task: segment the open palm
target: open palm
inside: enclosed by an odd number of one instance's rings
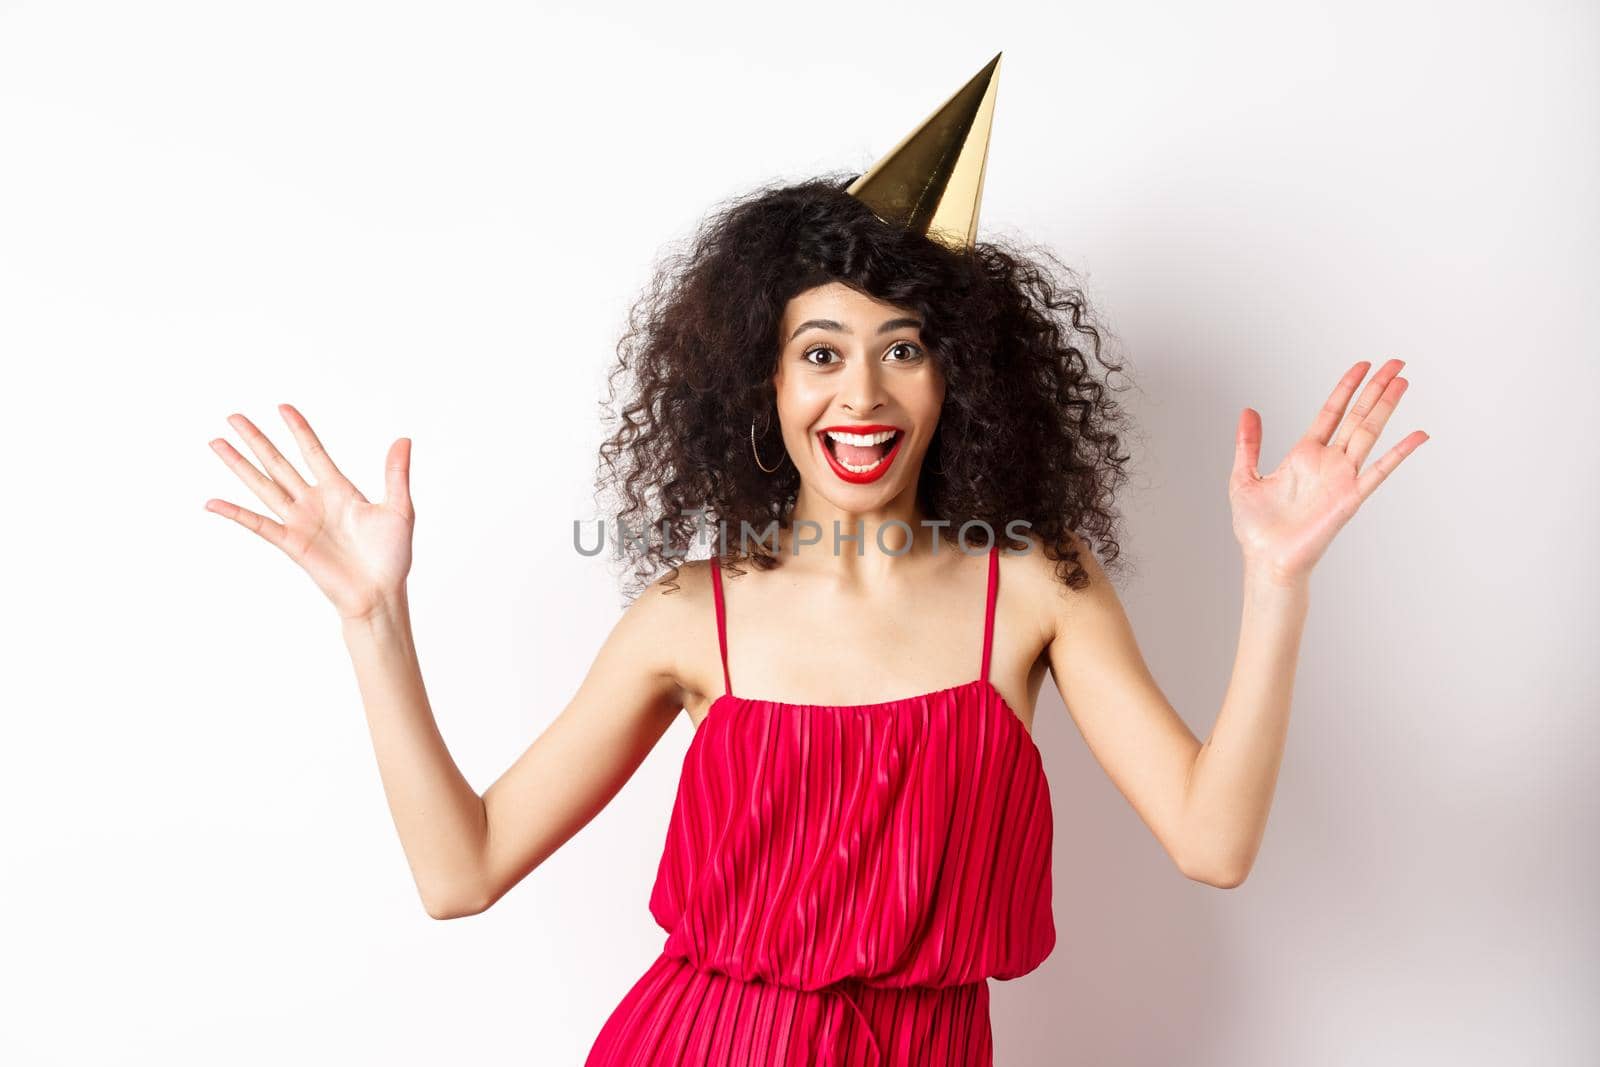
[[[238,413],[228,418],[266,470],[265,474],[220,437],[210,442],[214,450],[281,523],[221,499],[208,499],[206,509],[241,524],[280,549],[302,567],[334,605],[343,619],[361,618],[401,590],[410,567],[414,514],[409,492],[410,438],[400,438],[391,445],[386,460],[386,498],[374,505],[339,471],[304,417],[288,403],[278,406],[316,482],[309,483],[250,420]]]
[[[1371,364],[1361,360],[1344,375],[1310,427],[1271,474],[1262,477],[1257,471],[1261,442],[1260,414],[1246,407],[1237,425],[1235,463],[1228,482],[1234,529],[1248,564],[1259,564],[1280,581],[1300,580],[1309,574],[1335,536],[1382,481],[1429,436],[1421,430],[1413,431],[1365,469],[1363,464],[1409,383],[1397,376],[1405,361],[1389,360],[1372,379],[1346,420],[1345,409]]]

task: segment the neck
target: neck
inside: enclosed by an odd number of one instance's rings
[[[930,550],[940,531],[936,527],[922,525],[929,517],[917,499],[916,487],[912,486],[879,508],[862,511],[839,507],[802,483],[787,521],[782,544],[783,554],[791,556],[797,554],[794,542],[798,541],[798,554],[840,560],[873,560],[883,563],[922,555]]]

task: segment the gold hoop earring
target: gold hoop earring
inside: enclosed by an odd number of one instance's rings
[[[756,447],[756,441],[755,420],[753,416],[751,424],[750,436],[752,452],[758,467],[765,473],[772,473],[779,469],[783,463],[783,458],[780,457],[779,463],[768,469],[762,462]]]

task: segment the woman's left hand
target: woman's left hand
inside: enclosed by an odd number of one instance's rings
[[[1409,384],[1398,375],[1405,361],[1392,358],[1374,376],[1345,420],[1345,408],[1372,364],[1361,360],[1344,375],[1309,429],[1272,473],[1263,477],[1257,471],[1261,442],[1261,418],[1253,408],[1244,408],[1237,426],[1235,463],[1228,483],[1234,530],[1248,566],[1283,584],[1303,581],[1339,531],[1387,476],[1430,435],[1415,430],[1362,471],[1362,466]]]

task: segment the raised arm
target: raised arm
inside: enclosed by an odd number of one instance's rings
[[[1058,594],[1048,610],[1049,661],[1056,684],[1093,754],[1179,868],[1192,879],[1227,889],[1241,884],[1254,864],[1263,838],[1286,740],[1296,666],[1308,606],[1310,573],[1333,538],[1383,480],[1428,437],[1415,430],[1364,469],[1368,455],[1407,386],[1400,360],[1390,360],[1368,383],[1354,407],[1346,410],[1371,363],[1362,361],[1345,372],[1306,432],[1275,471],[1264,477],[1256,469],[1261,439],[1260,415],[1245,408],[1236,430],[1235,461],[1228,488],[1235,532],[1243,554],[1243,601],[1238,643],[1229,685],[1208,740],[1201,744],[1168,702],[1145,665],[1124,611],[1092,552],[1079,545],[1091,581],[1086,591]],[[1043,581],[1038,562],[1026,570],[1036,590]]]
[[[626,783],[684,707],[688,695],[675,678],[681,673],[674,657],[683,636],[701,636],[704,612],[693,613],[698,597],[689,578],[696,565],[690,564],[679,570],[680,591],[661,593],[659,581],[644,591],[614,627],[569,704],[484,794],[484,834],[475,840],[470,910],[488,908],[596,816]]]
[[[438,731],[423,685],[403,596],[364,619],[344,621],[344,634],[355,665],[386,796],[427,914],[439,920],[471,915],[487,909],[598,814],[633,774],[682,709],[682,697],[665,654],[671,643],[661,629],[677,605],[653,586],[626,611],[611,632],[571,701],[481,798],[461,774]]]
[[[1092,550],[1080,540],[1077,553],[1090,581],[1083,590],[1066,590],[1053,574],[1053,564],[1038,549],[1016,560],[1040,600],[1049,670],[1068,710],[1095,759],[1181,871],[1191,879],[1221,886],[1233,881],[1229,873],[1212,871],[1192,853],[1185,820],[1187,782],[1202,744],[1174,709],[1149,670],[1117,593]]]
[[[1219,888],[1235,888],[1247,876],[1262,838],[1284,746],[1294,674],[1307,603],[1304,585],[1279,586],[1250,571],[1244,576],[1244,609],[1232,680],[1209,739],[1202,744],[1177,713],[1148,669],[1118,595],[1090,549],[1080,545],[1080,557],[1091,579],[1086,590],[1058,593],[1048,653],[1051,673],[1069,711],[1095,758],[1185,877]],[[1198,772],[1210,760],[1210,771],[1202,778]]]
[[[663,734],[683,703],[672,658],[684,595],[647,590],[619,620],[570,704],[481,798],[458,769],[439,732],[428,700],[412,635],[405,583],[411,560],[410,440],[402,438],[389,448],[385,500],[371,503],[340,473],[303,417],[288,404],[281,410],[316,480],[309,483],[248,419],[236,414],[230,420],[263,465],[255,468],[220,437],[211,445],[281,522],[215,498],[206,508],[247,528],[288,555],[307,572],[334,605],[353,661],[387,801],[424,907],[433,918],[448,918],[480,912],[545,859],[605,806]]]

